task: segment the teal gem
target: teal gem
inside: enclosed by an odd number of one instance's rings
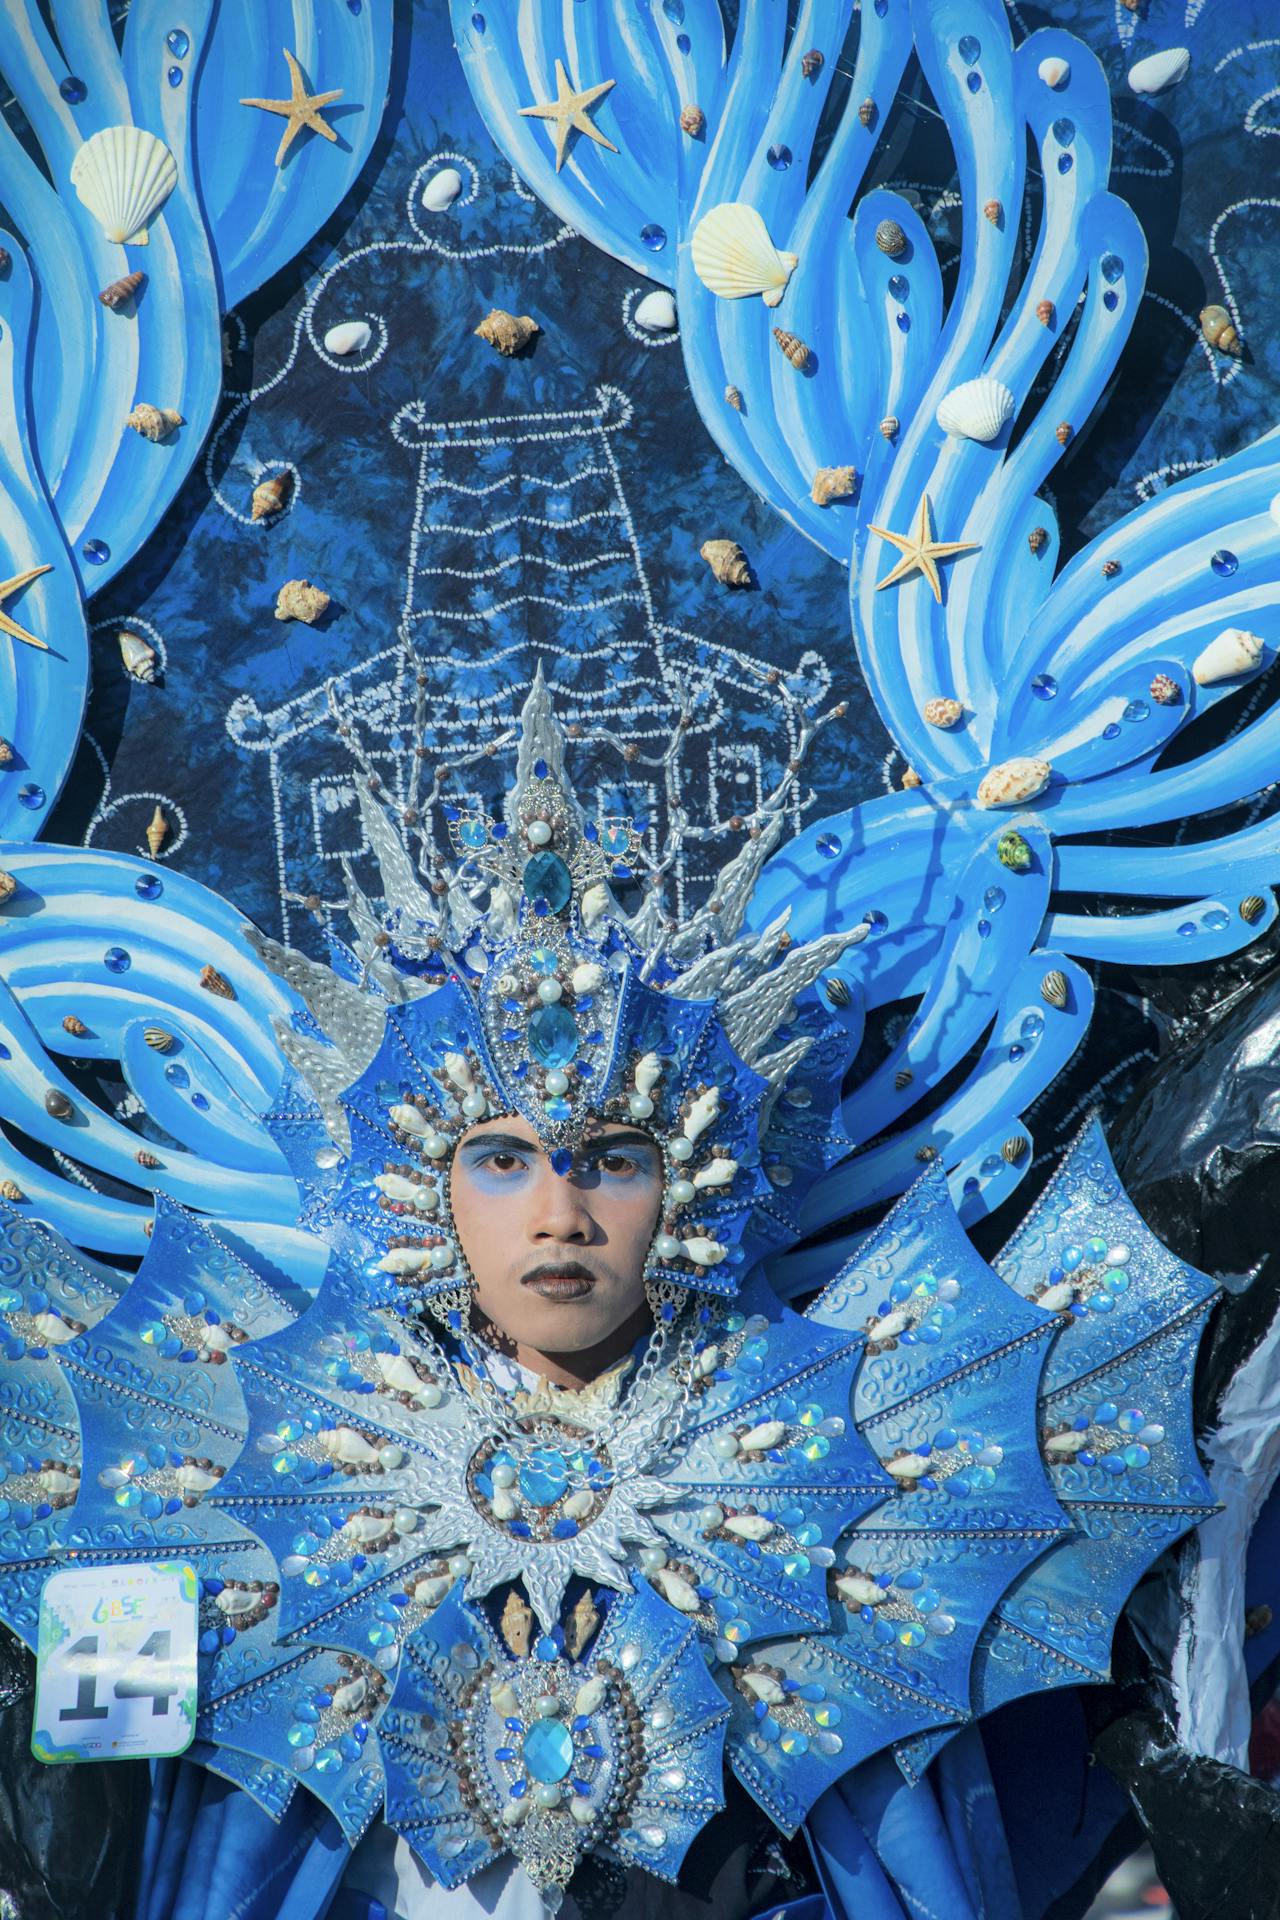
[[[556,1449],[539,1448],[532,1451],[519,1472],[519,1486],[522,1497],[531,1505],[541,1508],[551,1507],[564,1495],[568,1487],[568,1472],[564,1455]]]
[[[578,1049],[578,1034],[576,1024],[570,1012],[558,1003],[536,1009],[530,1017],[527,1030],[529,1053],[544,1067],[561,1068],[572,1060]]]
[[[484,847],[488,840],[488,826],[486,821],[474,819],[464,820],[459,830],[459,840],[470,849],[479,849]]]
[[[544,1101],[544,1111],[548,1119],[554,1122],[563,1122],[572,1118],[572,1108],[569,1102],[561,1097],[552,1097]],[[553,1154],[552,1158],[557,1172],[563,1174],[567,1173],[572,1164],[572,1154],[567,1155],[567,1161],[565,1165],[556,1164],[559,1156]]]
[[[544,850],[535,854],[527,861],[523,870],[522,885],[525,896],[531,901],[544,900],[549,910],[559,914],[568,904],[572,895],[572,878],[568,867],[560,856],[549,850]]]
[[[541,975],[550,975],[556,973],[559,963],[559,957],[554,949],[544,945],[540,945],[531,949],[528,954],[528,963],[535,972]]]
[[[523,1760],[528,1773],[539,1783],[551,1785],[562,1781],[570,1771],[574,1755],[572,1735],[565,1723],[557,1718],[549,1717],[535,1722],[523,1742]]]

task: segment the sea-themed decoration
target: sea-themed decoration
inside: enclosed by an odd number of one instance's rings
[[[172,1051],[175,1044],[175,1036],[166,1029],[153,1025],[144,1028],[144,1040],[147,1046],[158,1052],[166,1054]]]
[[[45,1091],[44,1104],[46,1112],[53,1118],[63,1121],[69,1120],[74,1115],[74,1107],[70,1098],[62,1090],[50,1087]]]
[[[1106,579],[1111,579],[1117,576],[1121,570],[1121,562],[1114,558],[1109,558],[1102,563],[1101,570],[1102,576]]]
[[[801,371],[809,364],[811,353],[809,346],[798,336],[784,329],[776,327],[771,330],[779,349],[792,366]]]
[[[1055,314],[1055,308],[1053,302],[1046,298],[1038,302],[1035,309],[1037,317],[1043,326],[1049,327],[1054,324]]]
[[[1263,643],[1261,638],[1245,630],[1233,627],[1222,630],[1199,654],[1192,667],[1193,678],[1199,686],[1209,686],[1253,672],[1262,663]]]
[[[1060,445],[1065,446],[1070,442],[1074,435],[1074,429],[1072,424],[1064,421],[1059,423],[1055,430],[1055,435]]]
[[[157,802],[146,830],[146,840],[152,858],[157,858],[169,833],[169,824],[161,806]]]
[[[1055,90],[1061,89],[1070,77],[1070,66],[1067,60],[1059,56],[1048,56],[1040,62],[1037,69],[1040,78],[1045,85]]]
[[[939,402],[936,412],[937,422],[947,433],[981,442],[993,441],[1014,413],[1016,403],[1012,391],[1003,382],[981,375],[954,388]]]
[[[1254,924],[1262,915],[1265,909],[1265,903],[1262,897],[1257,895],[1248,895],[1239,902],[1239,912],[1242,919],[1248,924]]]
[[[1028,1153],[1030,1144],[1025,1135],[1018,1134],[1009,1137],[1002,1143],[1001,1155],[1008,1164],[1019,1165]]]
[[[1243,344],[1231,315],[1224,307],[1218,304],[1210,304],[1200,312],[1199,321],[1202,335],[1209,346],[1234,358],[1241,358],[1243,354]]]
[[[856,469],[851,466],[821,467],[816,470],[811,486],[811,497],[817,505],[824,506],[836,501],[852,498],[857,491],[858,477]]]
[[[978,543],[960,542],[939,542],[933,539],[931,527],[931,508],[928,494],[922,494],[915,531],[903,536],[873,525],[868,530],[899,550],[902,556],[883,579],[877,582],[877,591],[893,585],[917,571],[928,581],[936,601],[942,602],[942,584],[937,562],[961,553],[976,550]]]
[[[40,650],[48,650],[47,643],[15,622],[4,610],[8,599],[38,577],[52,570],[49,562],[28,569],[0,582],[0,633],[21,641]],[[8,757],[12,760],[12,748]]]
[[[1152,678],[1149,688],[1151,698],[1159,705],[1173,705],[1178,703],[1181,698],[1181,690],[1177,682],[1167,674],[1158,671]]]
[[[80,200],[98,221],[107,240],[141,246],[147,243],[147,228],[175,186],[178,178],[176,160],[167,146],[153,134],[135,126],[119,125],[103,128],[83,143],[70,167],[70,179]]]
[[[666,289],[655,289],[643,297],[637,304],[632,315],[635,324],[649,331],[671,331],[677,326],[677,312],[673,296]]]
[[[18,884],[16,876],[6,870],[0,870],[0,904],[5,904],[13,897],[17,889]]]
[[[1028,537],[1028,545],[1033,555],[1039,554],[1046,546],[1048,542],[1048,532],[1046,528],[1038,525],[1030,530]]]
[[[422,191],[422,203],[427,212],[445,212],[463,191],[463,179],[457,169],[450,165],[436,171],[427,182]]]
[[[144,283],[146,276],[142,270],[134,270],[112,282],[100,292],[98,297],[101,304],[112,310],[118,310],[128,304],[132,297]]]
[[[612,152],[619,150],[595,125],[588,111],[614,87],[615,81],[610,79],[580,90],[573,89],[563,62],[558,57],[555,63],[556,101],[520,108],[521,115],[553,122],[557,173],[563,168],[572,135],[576,132]]]
[[[63,1017],[62,1024],[64,1031],[76,1038],[86,1037],[90,1031],[87,1026],[75,1013],[69,1013]]]
[[[737,542],[726,538],[715,538],[706,540],[699,549],[701,557],[706,561],[717,580],[731,587],[743,588],[751,585],[751,569],[745,552]]]
[[[984,775],[977,788],[975,796],[976,804],[984,808],[996,808],[1023,804],[1039,796],[1047,787],[1053,770],[1049,762],[1037,758],[1024,756],[1011,759],[992,768]]]
[[[12,743],[0,736],[0,766],[8,765],[12,763],[14,756]]]
[[[137,1164],[147,1170],[155,1170],[160,1168],[162,1164],[161,1160],[147,1149],[143,1148],[136,1151],[134,1157]]]
[[[1032,865],[1031,849],[1025,837],[1015,829],[1009,828],[1000,834],[997,844],[997,856],[1001,864],[1012,872],[1028,872]]]
[[[921,788],[922,784],[922,777],[913,767],[907,766],[903,771],[900,782],[901,789],[905,791]]]
[[[1130,89],[1137,94],[1156,94],[1180,82],[1189,70],[1191,57],[1188,49],[1179,47],[1159,51],[1140,59],[1129,69],[1127,78]]]
[[[541,330],[539,324],[528,315],[518,316],[494,307],[474,330],[475,335],[485,341],[506,357],[511,357],[520,353]]]
[[[727,385],[725,389],[725,399],[727,404],[736,411],[741,412],[743,408],[743,397],[739,389],[731,385]]]
[[[878,111],[875,100],[868,96],[860,104],[858,110],[858,117],[861,125],[868,130],[873,129],[877,121]]]
[[[13,1204],[19,1204],[25,1201],[27,1197],[24,1191],[15,1181],[6,1177],[0,1181],[0,1197]]]
[[[155,683],[158,667],[158,656],[153,646],[142,636],[124,628],[118,636],[119,649],[126,672],[134,679],[144,684]]]
[[[986,219],[992,224],[997,226],[1001,223],[1003,216],[1003,206],[999,200],[993,198],[984,203],[983,212]]]
[[[882,436],[892,444],[900,430],[900,422],[897,415],[887,415],[879,422],[879,430]]]
[[[147,402],[138,402],[127,417],[126,425],[154,444],[165,440],[184,423],[182,414],[173,408],[159,407]]]
[[[293,475],[287,468],[267,476],[253,487],[251,498],[251,519],[256,522],[273,518],[284,510],[290,499],[293,488]]]
[[[1044,976],[1041,982],[1041,995],[1044,1002],[1058,1010],[1065,1010],[1068,1004],[1069,988],[1065,974],[1060,969],[1050,969]]]
[[[372,338],[372,329],[366,321],[356,320],[337,324],[326,331],[323,339],[324,349],[337,356],[343,356],[362,351],[367,348]]]
[[[221,998],[233,1000],[237,997],[229,981],[212,964],[206,963],[201,970],[199,981],[200,987]]]
[[[291,94],[286,100],[254,97],[242,98],[239,104],[284,117],[286,124],[273,162],[278,169],[295,138],[306,128],[314,131],[330,142],[336,142],[338,135],[323,118],[322,109],[342,96],[342,88],[310,95],[301,67],[294,53],[285,48],[284,55],[289,71]]]
[[[880,251],[891,257],[899,257],[905,252],[907,245],[907,238],[902,226],[895,220],[887,217],[878,223],[875,230],[875,242]]]
[[[706,117],[702,108],[695,103],[689,103],[680,108],[679,123],[682,129],[690,138],[700,138],[705,130]]]
[[[935,727],[945,730],[952,729],[958,725],[963,716],[963,704],[952,697],[938,696],[925,701],[922,711],[926,722]]]
[[[773,244],[762,216],[755,207],[743,202],[724,202],[710,209],[694,227],[689,255],[698,278],[719,298],[736,299],[759,293],[767,306],[776,308],[799,261],[796,254],[779,251]]]
[[[907,1068],[901,1068],[895,1072],[894,1080],[895,1090],[902,1091],[914,1083],[914,1072]]]
[[[331,602],[331,595],[307,581],[299,579],[286,582],[278,591],[274,617],[278,620],[294,619],[312,625],[323,615]]]
[[[811,48],[804,53],[801,59],[801,72],[803,77],[807,79],[813,79],[820,73],[824,65],[824,54],[818,48]]]
[[[12,257],[8,249],[0,245],[0,276],[7,274],[12,262]]]

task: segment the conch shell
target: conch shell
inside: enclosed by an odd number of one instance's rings
[[[708,564],[717,580],[732,587],[748,587],[751,583],[750,565],[742,548],[737,542],[723,538],[706,540],[700,549],[701,556]]]
[[[146,274],[140,270],[134,270],[109,284],[98,296],[101,303],[110,310],[117,310],[128,302],[146,280]]]
[[[122,630],[119,636],[119,645],[124,666],[131,677],[145,684],[155,682],[158,657],[156,651],[143,637],[128,630]]]
[[[183,416],[176,410],[169,408],[160,408],[146,402],[138,402],[127,417],[126,424],[151,442],[158,443],[164,440],[184,423]]]
[[[283,511],[291,496],[293,483],[292,475],[287,469],[273,474],[262,480],[253,488],[251,499],[251,516],[254,522],[273,517]]]
[[[773,334],[779,348],[791,364],[798,370],[803,370],[808,364],[811,357],[811,351],[808,345],[796,335],[784,329],[774,327]]]
[[[308,624],[314,624],[330,605],[330,595],[305,580],[294,580],[285,583],[278,592],[275,614],[277,620],[295,619]]]
[[[484,340],[505,356],[510,357],[519,354],[542,329],[530,316],[518,316],[494,307],[474,330],[475,335]]]
[[[150,822],[146,830],[146,839],[149,850],[153,858],[158,856],[169,831],[169,824],[161,807],[157,802]]]
[[[1229,312],[1222,305],[1211,304],[1200,312],[1199,321],[1202,334],[1207,343],[1218,351],[1240,359],[1243,354],[1243,344]]]
[[[1193,678],[1199,686],[1209,686],[1254,671],[1262,661],[1263,640],[1244,629],[1227,628],[1217,635],[1198,655],[1192,667]]]
[[[851,498],[857,490],[858,474],[853,466],[821,467],[816,470],[811,487],[811,497],[816,504],[823,507],[833,501]]]

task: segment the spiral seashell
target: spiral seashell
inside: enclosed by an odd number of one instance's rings
[[[909,790],[918,788],[922,786],[922,778],[916,770],[909,766],[904,769],[900,782],[902,790]]]
[[[1006,1139],[1001,1148],[1001,1153],[1004,1160],[1011,1165],[1016,1165],[1024,1159],[1029,1149],[1029,1143],[1025,1136],[1015,1135]]]
[[[154,135],[136,127],[119,125],[102,129],[82,144],[70,168],[70,178],[78,197],[98,221],[107,240],[120,244],[147,245],[147,227],[178,181],[177,163],[168,147]]]
[[[142,270],[135,270],[112,282],[99,293],[99,301],[110,310],[118,310],[125,305],[144,283],[146,276]]]
[[[1130,89],[1137,94],[1156,94],[1180,82],[1187,74],[1192,59],[1187,48],[1171,48],[1151,54],[1135,63],[1129,70],[1127,78]]]
[[[709,210],[694,227],[689,255],[698,278],[719,298],[734,299],[760,294],[766,305],[776,308],[798,263],[798,256],[775,248],[760,212],[748,203],[724,202]]]
[[[776,1419],[763,1422],[751,1428],[739,1437],[740,1452],[765,1452],[777,1447],[786,1438],[787,1428],[785,1422]]]
[[[6,1178],[0,1181],[0,1197],[12,1203],[22,1203],[27,1197],[22,1189],[12,1179]]]
[[[1121,563],[1113,557],[1103,562],[1101,568],[1102,576],[1107,579],[1115,578],[1121,570]]]
[[[801,74],[806,79],[812,79],[820,73],[825,63],[825,57],[821,50],[814,48],[809,48],[801,58]]]
[[[139,1149],[135,1154],[135,1160],[140,1167],[149,1170],[159,1169],[162,1164],[159,1158],[146,1149]]]
[[[427,211],[440,212],[446,211],[462,191],[464,183],[461,174],[454,167],[446,167],[437,171],[425,185],[422,195],[422,204]]]
[[[914,1082],[914,1074],[912,1070],[907,1068],[902,1068],[896,1071],[894,1078],[895,1089],[902,1092]]]
[[[694,102],[682,107],[679,117],[679,123],[682,130],[691,138],[700,138],[705,130],[706,118],[704,111]]]
[[[229,981],[216,969],[210,964],[205,964],[202,968],[199,979],[200,987],[224,999],[235,1000],[236,995]]]
[[[1252,672],[1262,663],[1263,643],[1259,637],[1243,629],[1227,628],[1215,637],[1198,655],[1192,667],[1192,675],[1198,685],[1208,686]]]
[[[154,1050],[163,1054],[169,1053],[175,1045],[175,1037],[169,1031],[157,1026],[150,1026],[144,1029],[144,1042]]]
[[[695,1587],[674,1569],[663,1567],[655,1570],[650,1579],[667,1601],[679,1611],[692,1614],[700,1611],[701,1603]]]
[[[1043,299],[1038,302],[1035,310],[1038,319],[1045,327],[1053,326],[1055,315],[1055,310],[1053,302],[1047,299]]]
[[[1037,70],[1040,78],[1047,87],[1057,90],[1065,85],[1070,76],[1070,66],[1067,60],[1058,56],[1050,56],[1040,62]]]
[[[14,756],[12,744],[0,736],[0,766],[11,764]]]
[[[117,637],[124,666],[131,677],[145,684],[153,684],[156,678],[158,659],[155,649],[141,636],[124,629]]]
[[[875,127],[878,117],[878,110],[874,99],[868,97],[861,102],[858,109],[858,117],[862,126],[869,130]]]
[[[999,225],[1003,218],[1003,210],[1002,203],[997,199],[990,199],[984,205],[983,212],[986,219],[992,224]]]
[[[64,1016],[61,1024],[64,1030],[73,1037],[84,1037],[88,1035],[89,1030],[85,1023],[73,1013]]]
[[[896,437],[900,429],[900,422],[897,416],[889,415],[880,421],[879,432],[891,443]]]
[[[0,870],[0,904],[5,904],[12,898],[16,892],[18,884],[16,877],[8,871]]]
[[[183,416],[176,410],[169,408],[160,408],[146,402],[138,402],[126,418],[126,425],[153,443],[161,443],[184,424]]]
[[[682,1131],[687,1140],[696,1142],[719,1115],[721,1102],[719,1086],[712,1085],[694,1099],[685,1118]]]
[[[295,619],[306,624],[314,624],[330,605],[330,596],[323,590],[304,580],[294,580],[285,583],[278,592],[275,613],[276,620]]]
[[[889,1597],[888,1591],[866,1575],[851,1569],[846,1573],[836,1576],[834,1584],[840,1597],[856,1607],[882,1605]]]
[[[169,824],[161,806],[157,803],[147,828],[145,837],[152,858],[157,858],[169,832]]]
[[[772,331],[780,351],[797,370],[803,370],[810,360],[811,350],[805,342],[794,334],[783,329],[775,327]]]
[[[939,1150],[934,1146],[927,1144],[916,1149],[915,1154],[916,1161],[926,1164],[931,1164],[939,1159]]]
[[[963,706],[959,701],[949,697],[935,697],[925,702],[922,712],[927,723],[940,729],[953,729],[963,717]]]
[[[853,466],[821,467],[816,470],[811,487],[811,499],[820,506],[853,497],[858,487],[858,474]]]
[[[750,587],[751,575],[749,563],[743,550],[737,542],[726,539],[708,539],[699,549],[701,557],[706,561],[718,581],[729,586],[739,588]]]
[[[475,335],[485,341],[506,357],[511,357],[520,353],[542,329],[530,316],[517,316],[494,307],[473,331]]]
[[[1038,554],[1046,547],[1048,540],[1048,532],[1042,525],[1032,528],[1028,535],[1028,544],[1032,554]]]
[[[1165,673],[1156,673],[1151,680],[1149,690],[1151,698],[1159,704],[1164,705],[1177,704],[1181,697],[1181,691],[1177,682]]]
[[[1074,436],[1074,427],[1066,421],[1060,423],[1054,431],[1059,444],[1066,447]]]
[[[1222,305],[1211,304],[1202,310],[1199,316],[1199,322],[1202,334],[1209,346],[1232,357],[1241,358],[1243,354],[1243,345],[1231,316]]]
[[[1022,834],[1013,829],[1008,829],[1001,834],[997,843],[997,856],[1003,866],[1012,871],[1028,871],[1032,864],[1031,848]]]
[[[1015,396],[1004,383],[985,375],[963,383],[946,394],[938,405],[935,416],[939,426],[949,434],[985,443],[994,440],[1015,412]]]
[[[1069,984],[1066,975],[1059,969],[1052,969],[1043,976],[1040,988],[1042,999],[1049,1005],[1059,1010],[1065,1010],[1068,1004]]]
[[[269,476],[254,486],[251,497],[251,518],[255,522],[274,517],[285,509],[292,492],[293,484],[292,474],[286,469]]]
[[[878,222],[875,232],[875,242],[880,251],[893,258],[901,256],[907,248],[907,237],[901,225],[895,220],[887,218]]]
[[[742,412],[743,408],[743,397],[739,389],[731,385],[727,385],[725,389],[725,402],[736,411]]]
[[[1254,924],[1262,915],[1265,910],[1265,901],[1261,896],[1251,895],[1241,900],[1239,904],[1239,912],[1242,919],[1248,924]]]
[[[662,1074],[662,1059],[656,1052],[650,1051],[641,1056],[634,1069],[633,1081],[637,1094],[643,1097],[651,1095]]]
[[[1030,757],[1016,757],[989,770],[978,785],[975,797],[977,805],[984,808],[1004,807],[1022,804],[1040,795],[1048,785],[1052,770],[1048,761]]]
[[[713,1159],[693,1174],[692,1183],[696,1190],[713,1189],[731,1184],[738,1170],[738,1162],[730,1157],[722,1156]]]
[[[430,1267],[433,1249],[423,1246],[401,1246],[390,1249],[377,1263],[378,1270],[393,1275],[412,1274]]]

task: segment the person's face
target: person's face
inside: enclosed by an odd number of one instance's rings
[[[479,1123],[463,1135],[455,1152],[449,1185],[453,1220],[474,1280],[478,1315],[513,1343],[518,1358],[553,1355],[586,1357],[593,1348],[602,1367],[620,1356],[649,1322],[643,1283],[645,1262],[661,1204],[664,1176],[658,1145],[638,1129],[605,1125],[579,1149],[568,1175],[556,1174],[531,1125],[516,1116]],[[583,1371],[569,1363],[569,1375]]]

